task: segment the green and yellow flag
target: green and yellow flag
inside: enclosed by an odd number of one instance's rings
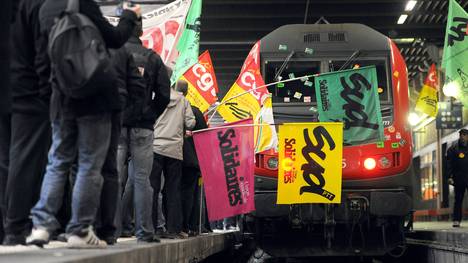
[[[181,36],[177,45],[177,49],[180,54],[176,61],[171,78],[171,84],[173,84],[191,67],[198,62],[199,50],[200,28],[201,25],[200,20],[202,5],[202,0],[192,0],[190,8],[186,19],[185,24],[184,30]]]
[[[435,64],[432,64],[429,71],[419,95],[416,105],[415,110],[424,113],[430,116],[435,117],[437,116],[438,106],[438,78],[436,69]]]
[[[468,105],[468,31],[468,13],[454,0],[450,0],[447,21],[445,40],[443,56],[442,62],[442,66],[445,70],[445,81],[444,85],[452,86],[449,88],[455,89],[454,97],[461,101],[466,108]]]
[[[278,187],[277,204],[318,203],[341,203],[342,177],[343,133],[343,123],[286,123],[279,126],[279,156]]]
[[[320,122],[344,122],[344,145],[356,145],[384,141],[383,125],[379,98],[378,93],[378,83],[375,65],[356,69],[332,72],[318,75],[315,79],[315,88],[316,92],[318,113]]]

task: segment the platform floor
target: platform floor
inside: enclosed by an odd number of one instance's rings
[[[121,263],[141,262],[176,263],[197,262],[213,254],[220,252],[233,246],[235,238],[235,231],[227,231],[225,232],[205,234],[199,236],[186,239],[179,239],[175,240],[163,239],[161,243],[143,244],[138,244],[134,238],[119,239],[118,243],[105,249],[70,249],[66,248],[66,243],[60,242],[52,242],[43,249],[35,246],[16,246],[10,247],[4,246],[0,246],[0,263],[36,263],[40,262],[49,263],[61,262],[98,263],[104,262]]]

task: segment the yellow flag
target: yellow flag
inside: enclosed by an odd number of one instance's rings
[[[438,78],[436,69],[435,64],[432,64],[425,81],[418,98],[415,108],[416,110],[424,113],[433,117],[437,117],[438,105]]]
[[[263,125],[255,126],[254,132],[255,144],[255,153],[262,152],[271,149],[276,149],[278,141],[276,130],[274,124],[272,104],[272,100],[270,96],[265,99],[265,100],[261,109],[259,113],[255,119],[255,124],[265,124]]]
[[[314,203],[341,203],[342,175],[343,126],[342,123],[324,123],[289,123],[279,126],[279,164],[278,187],[277,204],[283,204]]]

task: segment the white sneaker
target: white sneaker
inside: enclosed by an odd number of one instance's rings
[[[41,247],[49,242],[50,235],[48,231],[45,228],[39,227],[35,228],[33,228],[31,233],[26,239],[26,243],[29,245],[36,245]]]
[[[453,221],[453,227],[460,227],[460,221]]]
[[[99,239],[95,234],[92,228],[93,227],[89,227],[86,236],[82,237],[81,237],[77,235],[70,235],[67,240],[68,248],[91,248],[89,249],[96,248],[106,248],[108,244],[104,241]]]

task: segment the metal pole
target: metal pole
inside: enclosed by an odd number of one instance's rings
[[[443,160],[442,159],[444,155],[442,152],[442,147],[441,143],[442,135],[442,129],[437,129],[436,155],[437,167],[436,166],[437,172],[437,182],[438,182],[437,186],[438,192],[436,209],[441,209],[442,199],[444,195],[443,190],[443,178],[442,164]],[[440,91],[441,83],[441,78],[438,78],[439,83],[438,97],[438,101],[440,102],[442,98],[441,89]],[[437,68],[436,66],[436,70],[437,72]]]
[[[203,203],[203,184],[201,178],[200,179],[199,183],[200,195],[200,203],[199,208],[200,206],[199,213],[199,234],[203,233],[202,232],[202,226],[201,228],[202,223],[202,219]]]

